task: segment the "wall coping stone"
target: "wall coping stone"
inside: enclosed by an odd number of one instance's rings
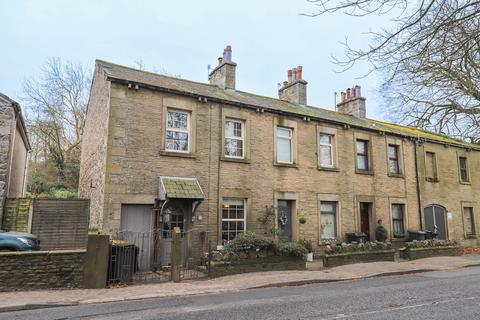
[[[31,255],[58,255],[69,254],[86,253],[86,249],[76,249],[72,250],[62,250],[42,251],[24,251],[4,252],[0,252],[0,257],[5,256],[10,256]]]

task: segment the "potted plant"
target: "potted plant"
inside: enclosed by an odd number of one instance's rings
[[[378,224],[376,228],[376,240],[378,241],[385,242],[388,238],[388,232],[386,228],[382,225],[382,219],[378,220]]]
[[[304,246],[307,251],[307,253],[305,256],[305,260],[308,262],[312,262],[313,260],[313,248],[312,241],[305,239],[303,239],[298,242],[303,246]]]

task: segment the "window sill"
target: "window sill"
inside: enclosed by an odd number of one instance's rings
[[[434,183],[438,183],[439,181],[439,179],[437,178],[431,177],[427,177],[424,179],[428,182]]]
[[[294,164],[286,163],[278,163],[276,162],[272,165],[279,167],[297,168],[298,168],[298,164],[292,163]]]
[[[404,178],[404,175],[401,173],[398,174],[394,173],[388,173],[388,177],[397,178]]]
[[[356,174],[371,175],[373,176],[374,175],[373,171],[367,171],[356,169],[355,172]]]
[[[327,167],[317,166],[317,168],[319,171],[323,171],[338,172],[340,171],[339,168],[335,167]]]
[[[196,155],[192,153],[187,153],[175,152],[162,150],[158,153],[162,156],[175,157],[190,158],[195,159],[196,157]]]
[[[251,162],[249,159],[241,158],[234,158],[224,157],[224,156],[220,158],[221,161],[232,162],[248,164],[252,163]]]
[[[463,185],[471,185],[471,182],[467,181],[469,182],[465,181],[460,181],[459,183]]]

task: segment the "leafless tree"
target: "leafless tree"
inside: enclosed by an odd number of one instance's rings
[[[380,71],[384,78],[382,89],[387,117],[402,123],[450,135],[476,143],[480,142],[480,1],[457,0],[308,0],[316,7],[316,12],[306,15],[314,17],[329,13],[342,12],[348,15],[362,17],[376,14],[379,15],[390,14],[395,27],[391,29],[371,32],[372,42],[367,48],[360,49],[351,47],[346,40],[346,53],[344,58],[336,58],[335,62],[344,70],[350,68],[360,61],[367,61],[371,67],[370,71]]]
[[[23,86],[23,103],[26,108],[27,122],[32,136],[33,146],[32,158],[33,166],[32,175],[35,175],[36,169],[47,167],[51,170],[42,170],[52,172],[51,167],[55,168],[56,177],[49,177],[47,183],[55,183],[71,190],[76,190],[78,183],[78,177],[81,142],[88,100],[88,95],[91,79],[90,73],[81,66],[70,62],[63,64],[59,58],[51,58],[45,63],[40,77],[25,79]]]

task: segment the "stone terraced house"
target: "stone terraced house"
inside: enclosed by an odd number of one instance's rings
[[[21,111],[20,105],[16,102],[0,92],[0,230],[1,227],[3,208],[6,198],[15,198],[25,196],[28,162],[28,153],[31,149],[24,120]]]
[[[477,213],[480,209],[480,146],[471,145],[445,136],[366,118],[365,101],[358,86],[344,92],[336,112],[307,105],[307,82],[303,80],[301,66],[288,71],[288,78],[279,90],[279,98],[266,97],[237,90],[235,83],[236,64],[231,60],[231,46],[227,47],[210,75],[210,83],[201,83],[148,72],[97,60],[83,137],[79,197],[91,199],[91,227],[111,232],[122,231],[143,236],[135,240],[144,254],[140,266],[147,269],[153,264],[169,264],[171,228],[178,226],[183,230],[184,256],[198,255],[206,250],[209,240],[218,246],[245,230],[267,235],[267,226],[260,221],[273,212],[279,239],[289,240],[308,239],[313,240],[316,255],[321,254],[325,239],[344,239],[347,232],[363,231],[373,240],[378,219],[382,220],[392,241],[406,241],[409,230],[434,229],[442,239],[475,239],[480,226]],[[306,224],[299,224],[299,217],[305,217]]]

